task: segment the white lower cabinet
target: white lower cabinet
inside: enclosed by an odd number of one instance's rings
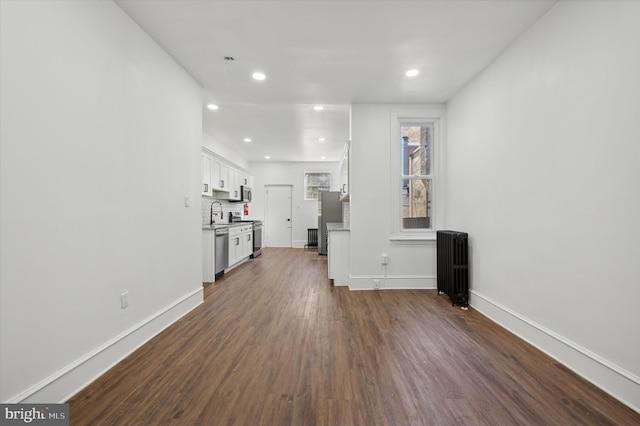
[[[244,238],[246,238],[245,245],[244,257],[247,257],[252,255],[253,251],[253,232],[251,229],[251,232],[245,235]]]
[[[233,265],[242,259],[244,240],[241,235],[237,235],[230,238],[229,241],[229,266]]]
[[[229,267],[245,259],[251,255],[253,251],[253,232],[251,224],[243,224],[245,225],[234,226],[230,227],[229,234]]]
[[[215,231],[211,230],[203,230],[203,236],[202,240],[203,244],[203,275],[202,282],[215,282]]]
[[[343,230],[335,231],[329,230],[328,235],[328,278],[333,280],[334,286],[349,286],[349,271],[350,249],[350,232],[347,230]]]

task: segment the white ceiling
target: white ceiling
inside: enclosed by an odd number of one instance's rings
[[[263,156],[270,155],[272,161],[323,161],[337,161],[344,141],[349,138],[349,104],[354,103],[444,103],[476,75],[554,4],[556,0],[256,0],[115,0],[119,5],[203,87],[203,130],[219,142],[229,146],[249,161],[266,161]],[[254,81],[250,75],[259,69],[268,77],[263,81]],[[417,77],[409,78],[403,74],[412,67],[421,71]],[[207,103],[219,104],[219,110],[211,111],[206,108]],[[326,108],[319,113],[312,109],[319,103]],[[235,61],[225,61],[224,56],[232,56]],[[251,137],[252,143],[242,142],[245,137]]]

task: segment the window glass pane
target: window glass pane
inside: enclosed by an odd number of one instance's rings
[[[431,179],[402,179],[401,184],[402,188],[401,192],[402,214],[402,229],[431,229]]]
[[[314,200],[318,199],[318,191],[329,191],[331,178],[330,172],[305,172],[305,200]]]
[[[400,127],[401,131],[402,157],[402,174],[406,176],[418,176],[431,174],[431,158],[432,136],[432,128],[427,125],[411,125],[405,124]]]

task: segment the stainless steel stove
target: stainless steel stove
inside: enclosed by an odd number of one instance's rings
[[[262,254],[262,242],[263,226],[263,222],[259,220],[253,220],[253,237],[254,247],[252,257],[254,258]]]

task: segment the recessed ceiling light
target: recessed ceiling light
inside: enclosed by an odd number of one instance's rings
[[[248,142],[246,143],[252,142],[252,139],[250,138],[244,138],[244,142]]]
[[[264,80],[266,79],[266,75],[264,73],[260,72],[254,72],[252,75],[252,77],[256,80]]]
[[[325,142],[326,140],[326,138],[319,138],[318,141],[321,142]]]
[[[414,77],[418,75],[419,74],[419,70],[415,69],[410,69],[404,74],[408,77]]]
[[[212,104],[208,104],[207,107],[208,109],[213,110],[217,110],[219,109],[218,105]]]
[[[321,105],[317,105],[312,108],[316,111],[321,111],[325,108]]]
[[[320,158],[321,160],[325,160],[327,158],[325,156],[321,156]]]
[[[266,159],[270,159],[271,157],[268,155],[267,154],[264,158]]]

